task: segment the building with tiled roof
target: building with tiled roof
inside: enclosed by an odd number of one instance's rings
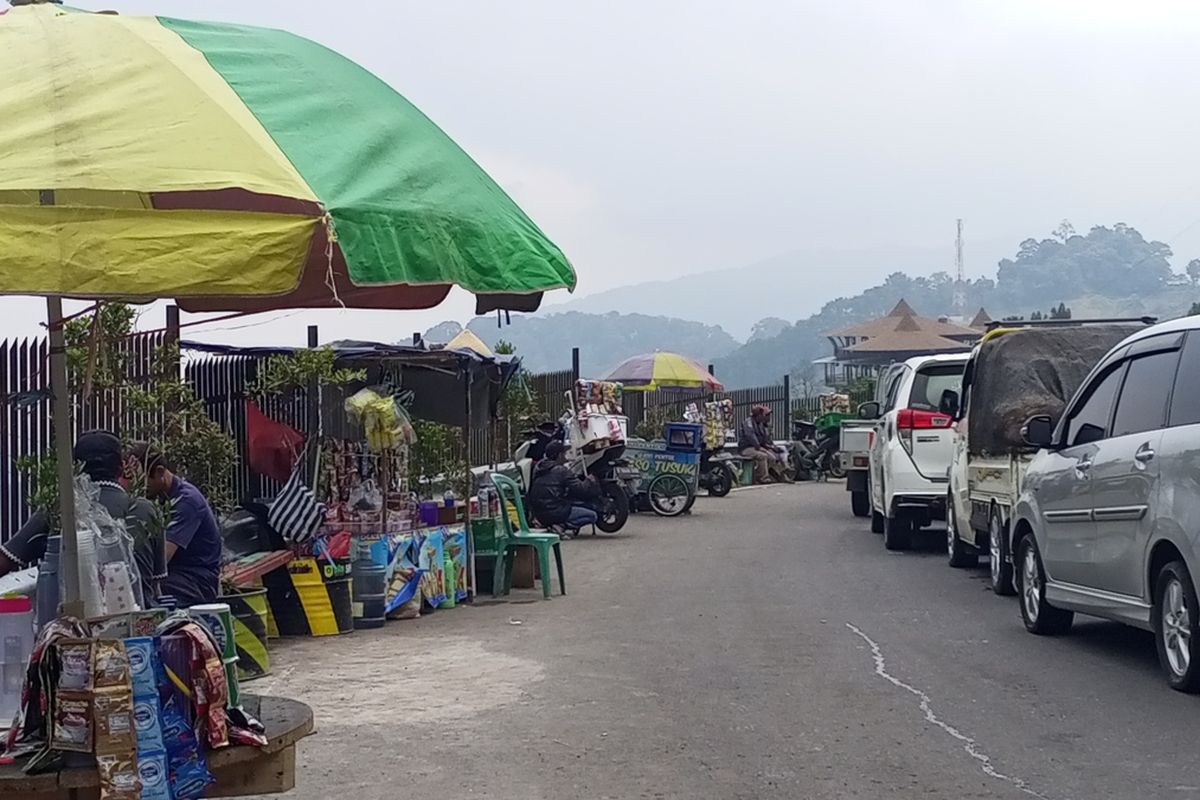
[[[974,326],[975,321],[988,316],[981,308],[970,328],[944,318],[930,318],[921,316],[902,298],[887,316],[878,319],[849,326],[827,334],[834,349],[833,355],[814,362],[824,367],[824,382],[830,386],[840,386],[865,378],[873,378],[884,366],[918,355],[930,353],[967,352],[983,332]]]

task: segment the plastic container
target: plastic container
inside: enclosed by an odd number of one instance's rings
[[[20,705],[23,684],[34,641],[34,612],[31,598],[23,596],[0,597],[0,720],[12,720]]]
[[[36,587],[36,623],[38,631],[57,616],[60,600],[58,575],[61,545],[61,535],[48,536],[45,554],[40,563]]]

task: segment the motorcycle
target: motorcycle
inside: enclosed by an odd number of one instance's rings
[[[733,487],[737,475],[732,465],[733,457],[729,454],[720,449],[711,449],[706,447],[702,449],[699,470],[699,487],[708,491],[709,495],[713,497],[723,497],[729,494]]]
[[[813,480],[819,480],[824,477],[842,479],[846,477],[846,471],[840,460],[840,432],[834,429],[834,433],[819,430],[811,423],[796,420],[793,424],[793,439],[790,455],[791,461],[795,468],[797,477],[810,474]]]
[[[624,446],[608,447],[596,453],[576,458],[570,462],[571,468],[582,476],[594,475],[600,487],[600,496],[595,501],[579,501],[597,513],[596,528],[605,533],[616,533],[624,526],[630,513],[630,497],[636,494],[637,471],[632,469],[622,458]],[[544,456],[547,445],[552,441],[564,441],[563,423],[544,423],[536,428],[524,432],[525,439],[514,452],[514,460],[523,494],[527,493],[532,481],[533,468]]]

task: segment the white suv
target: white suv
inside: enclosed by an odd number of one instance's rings
[[[947,475],[953,454],[952,405],[959,391],[967,353],[918,356],[904,361],[903,368],[886,372],[887,387],[884,402],[864,404],[864,416],[873,416],[877,419],[870,450],[870,480],[873,532],[884,533],[884,545],[891,550],[908,548],[914,530],[946,518]]]

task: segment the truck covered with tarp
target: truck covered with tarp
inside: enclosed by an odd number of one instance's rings
[[[966,366],[956,414],[954,457],[949,471],[948,544],[950,565],[960,567],[975,565],[981,552],[990,555],[992,589],[1000,594],[1012,593],[1012,564],[1008,546],[1011,516],[1033,448],[1024,443],[1022,428],[1031,415],[1048,415],[1056,421],[1094,366],[1118,343],[1153,320],[1057,321],[1050,323],[1017,323],[991,329],[974,349]]]
[[[1056,419],[1094,365],[1114,346],[1141,326],[1125,324],[1082,325],[999,329],[989,332],[973,354],[964,377],[964,407],[969,406],[967,444],[972,455],[1000,455],[1025,448],[1020,430],[1030,416],[1044,414]]]

